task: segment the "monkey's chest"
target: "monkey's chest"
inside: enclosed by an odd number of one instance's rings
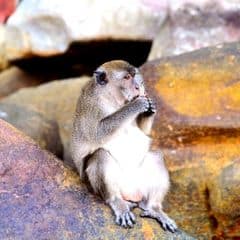
[[[109,151],[114,158],[118,162],[119,166],[123,169],[127,168],[128,170],[132,168],[134,169],[137,166],[141,163],[149,149],[150,145],[151,139],[147,136],[136,126],[130,126],[132,127],[122,129],[116,133],[114,137],[104,145],[104,148]]]

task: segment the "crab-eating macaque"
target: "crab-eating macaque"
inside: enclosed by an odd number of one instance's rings
[[[100,195],[111,208],[115,216],[115,220],[118,225],[125,227],[132,227],[135,222],[135,217],[131,209],[137,206],[143,210],[141,216],[153,218],[160,222],[163,228],[172,232],[176,232],[177,228],[175,222],[162,210],[162,202],[169,188],[169,175],[164,163],[163,156],[161,151],[150,151],[151,139],[149,135],[152,127],[153,120],[156,110],[154,103],[148,96],[145,91],[143,78],[138,69],[126,62],[121,60],[114,60],[103,64],[95,71],[92,79],[84,88],[78,100],[74,121],[72,139],[72,156],[79,173],[81,179],[87,183],[96,194]]]

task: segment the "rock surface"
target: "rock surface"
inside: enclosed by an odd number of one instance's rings
[[[0,173],[1,177],[0,186],[0,239],[79,239],[83,240],[94,239],[164,239],[180,239],[178,240],[194,239],[181,232],[174,234],[164,232],[156,222],[138,217],[136,227],[130,230],[123,229],[113,224],[113,218],[109,209],[103,203],[88,192],[85,187],[80,184],[76,174],[63,166],[61,162],[52,155],[42,150],[30,139],[5,122],[0,119]]]
[[[22,131],[33,139],[43,148],[48,150],[61,158],[63,153],[63,148],[60,137],[58,123],[54,120],[48,118],[41,113],[32,109],[31,109],[26,106],[22,106],[15,104],[10,104],[0,103],[0,119],[2,119],[13,125],[17,128]]]
[[[175,57],[167,58],[146,63],[141,69],[144,76],[149,93],[156,100],[158,112],[152,133],[154,139],[153,148],[162,148],[164,152],[167,166],[170,170],[172,186],[164,205],[164,207],[176,221],[180,227],[198,239],[210,239],[214,237],[217,239],[240,238],[240,221],[238,213],[240,209],[240,197],[239,157],[240,153],[239,144],[240,127],[239,123],[240,113],[239,75],[238,71],[240,63],[240,43],[234,43],[204,49]],[[1,101],[5,104],[15,104],[21,107],[31,109],[41,113],[45,117],[50,117],[58,123],[66,157],[68,155],[73,113],[77,99],[83,86],[90,78],[79,78],[70,80],[58,81],[35,88],[21,90]],[[154,236],[155,232],[146,227],[149,236]]]
[[[86,0],[79,1],[71,0],[53,0],[49,1],[45,0],[40,1],[32,0],[23,0],[13,15],[9,19],[7,23],[7,27],[16,28],[24,35],[22,37],[27,41],[19,41],[26,43],[23,50],[26,52],[19,52],[19,56],[13,56],[18,58],[27,54],[44,55],[49,55],[62,53],[66,51],[72,42],[81,41],[109,39],[122,40],[152,40],[166,16],[166,0],[154,5],[149,1],[141,1],[137,0],[129,1],[117,1],[105,0],[101,1],[93,0],[94,1]]]
[[[174,215],[178,212],[179,218],[186,217],[179,225],[186,226],[189,233],[209,239],[214,236],[218,239],[238,238],[240,234],[239,216],[240,206],[240,190],[239,159],[240,153],[239,146],[240,126],[239,122],[240,116],[240,86],[239,82],[240,50],[240,43],[234,43],[203,49],[187,54],[146,63],[141,69],[150,92],[154,95],[159,109],[153,130],[154,146],[163,148],[166,158],[167,165],[172,173],[172,190],[169,196],[169,202],[175,205],[170,211]]]
[[[72,167],[71,159],[69,151],[69,142],[71,134],[73,114],[74,114],[78,96],[80,95],[81,89],[86,83],[89,79],[89,77],[82,77],[80,78],[63,80],[50,82],[34,88],[23,89],[3,99],[1,102],[5,104],[13,104],[18,106],[21,108],[27,108],[26,112],[27,111],[32,110],[37,112],[41,114],[45,119],[54,121],[58,124],[60,132],[59,134],[61,139],[60,142],[62,142],[64,149],[64,158]],[[17,122],[23,127],[19,128],[27,134],[29,133],[25,127],[25,118],[24,114],[18,114]],[[36,131],[41,131],[40,125],[35,122],[35,127]],[[17,127],[16,123],[9,121]],[[55,136],[58,136],[57,132]],[[33,139],[37,140],[36,138]]]
[[[152,48],[148,59],[151,60],[166,56],[176,55],[209,46],[215,45],[219,43],[232,42],[240,40],[240,31],[239,26],[240,22],[239,18],[240,12],[240,1],[238,0],[231,1],[225,0],[206,0],[202,1],[184,0],[176,1],[172,0],[170,4],[169,9],[169,16],[168,21],[165,22],[164,26],[160,28],[156,38],[154,40]]]
[[[29,73],[20,69],[21,68],[15,67],[11,67],[0,73],[0,98],[4,97],[20,89],[21,88],[27,87],[36,86],[42,83],[44,80],[43,78]]]
[[[43,0],[39,1],[35,0],[23,0],[14,13],[8,20],[6,27],[0,30],[0,48],[6,61],[34,55],[43,56],[47,56],[59,54],[66,52],[70,45],[75,42],[81,42],[105,40],[124,40],[149,41],[154,40],[153,48],[148,59],[155,59],[164,56],[183,53],[189,51],[223,42],[232,42],[240,39],[239,22],[239,12],[240,0],[231,1],[227,0],[206,0],[202,1],[186,0],[173,0],[169,1],[147,0],[116,1],[106,0],[101,1],[93,0],[84,0],[80,1],[68,0]]]

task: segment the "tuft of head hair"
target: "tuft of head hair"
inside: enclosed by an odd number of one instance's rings
[[[126,61],[122,60],[114,60],[107,62],[101,65],[98,69],[105,71],[109,73],[114,69],[114,71],[124,71],[129,73],[133,76],[134,76],[136,72],[135,67]]]

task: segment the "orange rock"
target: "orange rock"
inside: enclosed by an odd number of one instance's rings
[[[142,66],[141,70],[145,78],[148,89],[155,99],[158,107],[158,111],[152,134],[154,139],[154,147],[161,147],[164,151],[167,165],[171,172],[172,186],[166,204],[171,213],[182,228],[197,237],[209,239],[215,236],[219,238],[240,237],[240,220],[239,216],[240,206],[240,168],[239,164],[240,148],[240,83],[239,78],[240,56],[240,43],[234,43],[200,50],[174,57],[148,62]]]

